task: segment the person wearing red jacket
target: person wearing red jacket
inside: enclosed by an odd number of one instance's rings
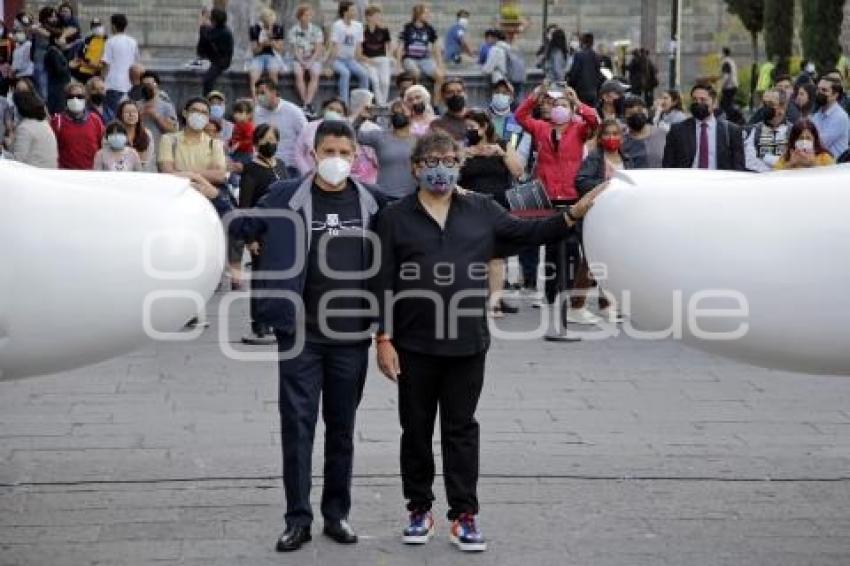
[[[66,89],[67,107],[65,112],[55,114],[51,119],[50,124],[56,136],[58,152],[58,165],[60,169],[92,170],[95,156],[102,145],[105,129],[103,122],[96,114],[86,109],[86,96],[84,86],[78,83],[71,83]]]
[[[541,85],[520,105],[515,114],[515,118],[522,128],[532,136],[538,151],[537,174],[551,201],[566,201],[571,204],[580,198],[573,183],[584,158],[584,144],[593,134],[599,123],[596,111],[591,107],[581,103],[573,90],[569,86],[563,96],[554,99],[551,119],[547,121],[533,118],[532,113],[534,108],[544,96],[549,96]]]
[[[599,123],[597,112],[591,107],[580,102],[573,88],[567,87],[563,93],[547,92],[545,85],[539,85],[517,109],[515,117],[520,126],[532,136],[537,150],[537,175],[554,207],[563,207],[571,205],[578,201],[579,195],[575,185],[575,180],[584,158],[584,145],[593,135]],[[552,305],[561,302],[562,321],[554,326],[555,332],[547,333],[547,339],[564,339],[565,334],[559,330],[565,328],[569,301],[558,301],[559,292],[572,288],[572,276],[581,262],[580,234],[557,244],[546,245],[546,275],[545,292],[547,304]],[[549,121],[533,118],[532,113],[536,105],[551,100],[552,110]]]

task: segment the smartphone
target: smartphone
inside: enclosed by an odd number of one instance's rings
[[[566,82],[560,81],[558,82],[552,82],[547,84],[547,95],[552,98],[555,99],[564,97],[568,86]]]

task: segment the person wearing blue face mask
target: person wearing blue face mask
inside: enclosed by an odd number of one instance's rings
[[[531,138],[525,134],[523,129],[516,120],[513,110],[514,98],[514,89],[510,82],[503,79],[494,85],[488,112],[497,137],[511,146],[517,151],[524,163],[527,162],[531,147]]]
[[[602,189],[594,190],[564,212],[543,220],[519,220],[488,196],[458,190],[457,183],[463,158],[461,145],[444,131],[429,132],[417,140],[411,155],[411,169],[419,184],[417,191],[383,210],[375,230],[381,242],[380,268],[370,287],[378,302],[377,362],[383,374],[398,385],[401,428],[401,476],[410,519],[401,536],[405,544],[426,544],[434,534],[434,518],[431,511],[435,470],[432,442],[436,414],[439,408],[444,475],[449,507],[450,539],[461,551],[485,551],[487,543],[478,526],[479,427],[474,415],[483,384],[486,355],[490,341],[486,319],[488,287],[488,260],[515,248],[557,241],[568,236]]]
[[[226,118],[226,97],[221,91],[212,91],[207,95],[207,99],[210,105],[210,120],[218,122],[222,128],[220,139],[228,146],[233,135],[234,123]]]
[[[140,157],[136,150],[129,146],[127,131],[122,123],[116,121],[110,123],[105,130],[105,142],[103,147],[97,152],[95,156],[93,169],[99,171],[124,172],[130,171],[141,172],[143,168]]]

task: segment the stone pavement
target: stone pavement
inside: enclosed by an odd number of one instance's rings
[[[357,547],[340,547],[318,536],[297,555],[277,555],[273,550],[282,514],[276,374],[272,363],[235,362],[222,355],[217,339],[219,318],[211,311],[212,326],[194,343],[159,343],[121,358],[61,375],[0,384],[0,565],[237,564],[405,565],[409,564],[664,565],[850,565],[850,379],[807,376],[757,369],[696,352],[674,342],[639,342],[626,338],[561,346],[540,341],[495,341],[478,416],[482,426],[481,523],[490,539],[490,550],[481,556],[461,556],[447,544],[445,519],[438,522],[438,537],[426,548],[404,548],[397,540],[404,514],[398,472],[398,428],[393,386],[372,369],[358,421],[352,522],[363,538]],[[227,324],[235,348],[246,319],[242,302]],[[527,307],[522,314],[499,323],[506,328],[530,327],[536,314]],[[321,486],[321,457],[314,461],[315,485]],[[436,511],[441,517],[446,510],[440,483]]]

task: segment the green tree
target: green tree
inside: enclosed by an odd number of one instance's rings
[[[845,0],[804,0],[803,5],[803,22],[802,37],[804,56],[815,64],[819,73],[823,74],[835,68],[836,63],[841,54],[840,37],[843,19]]]
[[[734,15],[738,16],[745,28],[750,32],[753,60],[750,85],[750,97],[752,101],[755,94],[756,82],[758,74],[758,62],[759,58],[758,35],[764,28],[764,0],[724,0],[727,5],[728,12]]]
[[[777,74],[789,72],[789,61],[792,51],[794,28],[794,0],[764,0],[764,28],[766,55],[769,59],[778,57]],[[804,6],[809,0],[803,0]]]

